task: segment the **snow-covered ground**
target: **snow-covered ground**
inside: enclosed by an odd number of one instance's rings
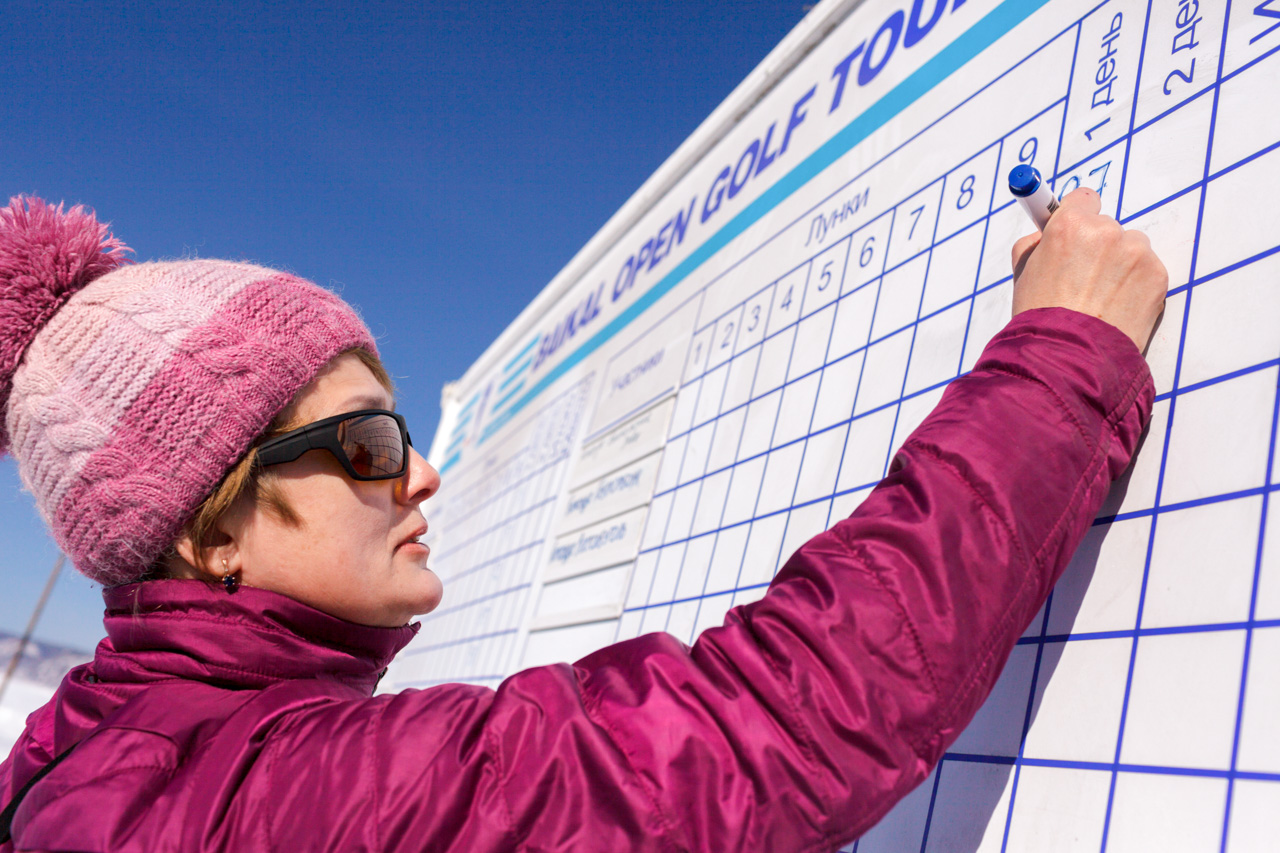
[[[0,702],[0,760],[8,756],[10,750],[25,728],[26,718],[50,699],[68,671],[73,667],[90,660],[92,656],[86,652],[62,647],[39,641],[32,641],[26,645],[21,661]],[[18,637],[0,633],[0,677],[4,673],[19,645]]]
[[[55,688],[16,677],[10,683],[0,703],[0,757],[7,757],[13,745],[24,730],[27,716],[47,702],[53,695]]]

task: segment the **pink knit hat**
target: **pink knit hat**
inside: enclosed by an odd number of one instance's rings
[[[0,450],[16,456],[22,478],[61,547],[81,573],[108,586],[136,579],[160,556],[220,480],[299,391],[337,354],[354,347],[377,353],[371,334],[353,310],[332,293],[295,276],[250,264],[205,260],[134,264],[124,257],[129,250],[80,205],[66,212],[39,199],[18,197],[0,210]]]

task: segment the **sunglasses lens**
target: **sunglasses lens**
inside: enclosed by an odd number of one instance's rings
[[[399,426],[396,420],[386,415],[375,414],[354,417],[338,424],[338,439],[353,468],[361,477],[382,477],[399,474],[404,467],[405,451]]]

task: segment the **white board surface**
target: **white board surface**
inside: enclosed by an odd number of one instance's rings
[[[383,690],[464,681],[492,686],[525,666],[576,659],[607,643],[658,630],[690,642],[734,605],[757,599],[795,546],[853,510],[884,473],[893,452],[1010,316],[1009,248],[1029,223],[1001,186],[1012,165],[1031,162],[1063,193],[1081,184],[1099,190],[1105,211],[1149,235],[1172,277],[1166,313],[1149,353],[1158,393],[1152,427],[1132,471],[1113,493],[1076,559],[1014,652],[993,695],[932,776],[851,850],[871,851],[1250,851],[1280,849],[1280,534],[1275,457],[1280,336],[1280,230],[1270,209],[1280,194],[1280,2],[1169,0],[825,0],[774,51],[447,393],[432,456],[446,484],[426,508],[445,602],[393,666]]]

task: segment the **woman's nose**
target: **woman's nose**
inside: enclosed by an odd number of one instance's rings
[[[428,499],[438,491],[441,481],[439,473],[410,445],[409,452],[409,464],[405,475],[400,482],[402,488],[397,490],[402,501],[408,504],[418,504]]]

